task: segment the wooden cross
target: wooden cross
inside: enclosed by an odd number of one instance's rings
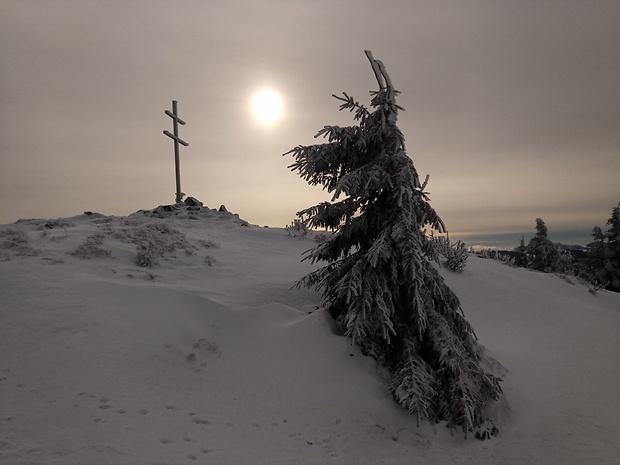
[[[178,133],[178,124],[185,125],[186,123],[177,116],[177,100],[172,100],[172,112],[165,110],[165,114],[169,116],[173,119],[173,128],[174,134],[164,129],[163,133],[174,140],[175,158],[176,186],[176,195],[175,202],[180,203],[184,194],[181,192],[180,177],[179,143],[184,146],[188,146],[188,143],[179,138]]]

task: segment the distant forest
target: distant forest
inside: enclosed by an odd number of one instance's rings
[[[605,289],[615,292],[620,292],[620,202],[612,211],[611,215],[606,224],[606,231],[596,225],[592,232],[592,240],[586,247],[565,245],[560,243],[553,243],[549,238],[549,233],[544,221],[540,218],[536,218],[536,235],[526,244],[523,237],[519,246],[512,250],[482,250],[479,255],[488,258],[495,258],[509,263],[514,266],[527,268],[548,273],[557,273],[581,277],[591,285],[591,292],[595,293],[598,289]]]

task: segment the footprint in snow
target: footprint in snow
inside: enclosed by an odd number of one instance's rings
[[[106,445],[100,444],[101,445],[96,445],[91,448],[98,453],[102,453],[115,456],[124,455],[123,452]]]
[[[192,418],[192,422],[196,423],[197,424],[202,424],[207,425],[211,424],[208,420],[200,419],[202,418],[194,417],[196,418]]]

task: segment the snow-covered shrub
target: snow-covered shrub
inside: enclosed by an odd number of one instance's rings
[[[198,241],[201,246],[205,248],[215,248],[219,247],[219,244],[211,240],[199,239],[199,241]]]
[[[158,264],[160,259],[163,258],[177,250],[183,250],[189,255],[193,254],[191,247],[186,239],[185,235],[164,223],[152,223],[144,226],[133,231],[130,236],[132,242],[136,245],[137,251],[136,263],[140,266],[150,268]]]
[[[288,231],[288,236],[300,239],[305,239],[308,233],[308,229],[306,223],[298,219],[294,219],[291,223],[284,228]]]
[[[570,276],[563,273],[556,273],[556,277],[557,276],[561,279],[572,285],[575,285],[575,283],[571,278]]]
[[[111,255],[111,250],[102,247],[105,237],[103,234],[99,233],[87,237],[84,242],[74,249],[70,254],[76,256],[86,259],[96,257],[106,257]]]
[[[509,254],[501,251],[497,251],[495,255],[495,259],[505,264],[512,266],[514,266],[515,260],[515,258],[510,256]]]
[[[315,242],[319,243],[323,243],[329,240],[330,236],[329,234],[322,232],[318,233],[317,232],[314,236]]]
[[[462,241],[452,242],[449,237],[439,236],[434,238],[435,244],[438,254],[442,255],[446,260],[443,265],[449,269],[456,272],[460,272],[464,269],[469,253],[465,244]]]
[[[191,245],[184,234],[172,228],[165,222],[151,222],[140,218],[123,221],[123,227],[117,228],[106,226],[105,233],[111,238],[135,245],[137,250],[136,263],[141,267],[151,268],[157,265],[161,259],[171,256],[178,250],[184,251],[188,255],[192,255],[197,247]],[[200,239],[199,243],[203,248],[219,247],[214,241]]]
[[[607,283],[598,283],[596,284],[592,284],[588,285],[588,293],[589,291],[592,295],[596,295],[597,292],[601,289],[605,289],[605,287],[609,284]]]
[[[33,248],[30,244],[30,240],[26,232],[16,229],[9,228],[5,229],[0,229],[0,238],[2,239],[1,246],[2,249],[9,250],[21,256],[33,256],[39,254],[39,250]]]

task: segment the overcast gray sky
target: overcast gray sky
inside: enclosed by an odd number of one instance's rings
[[[536,216],[545,219],[552,239],[587,242],[593,225],[603,226],[620,199],[620,1],[470,0],[445,1],[279,0],[258,1],[140,0],[0,0],[0,225],[26,217],[58,218],[89,210],[117,216],[175,201],[173,143],[161,131],[173,128],[164,112],[176,98],[180,117],[186,121],[179,134],[191,145],[181,148],[182,191],[215,209],[222,204],[253,224],[280,226],[290,223],[297,211],[329,198],[319,187],[311,187],[286,168],[292,159],[280,155],[297,145],[315,143],[314,134],[325,124],[352,124],[351,115],[338,113],[338,103],[330,94],[345,91],[365,103],[377,85],[363,50],[370,49],[384,63],[400,95],[398,103],[405,108],[398,123],[406,138],[408,152],[422,178],[430,173],[431,202],[455,237],[471,243],[533,235]],[[265,86],[278,91],[284,103],[284,116],[269,128],[256,122],[249,108],[252,95]]]

